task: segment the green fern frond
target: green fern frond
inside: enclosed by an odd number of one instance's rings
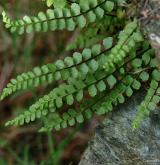
[[[40,132],[47,131],[51,131],[53,129],[59,130],[68,126],[73,126],[77,123],[83,123],[87,118],[87,120],[91,118],[95,113],[99,114],[99,107],[101,107],[101,103],[104,107],[103,103],[105,103],[107,102],[103,100],[108,100],[108,98],[111,102],[111,105],[114,102],[115,98],[114,99],[108,96],[105,95],[94,98],[94,100],[85,100],[83,104],[81,105],[80,109],[75,110],[71,109],[70,109],[61,116],[60,114],[58,120],[52,120],[50,124],[45,127],[42,127],[40,130]],[[120,84],[116,87],[116,90],[112,90],[113,93],[119,91],[117,92],[121,92],[123,87],[121,86],[120,88]],[[111,109],[108,103],[107,109],[104,110],[107,111],[111,111],[113,107],[111,106],[112,107]]]
[[[150,88],[149,88],[146,96],[145,97],[144,101],[143,101],[138,109],[137,115],[136,116],[132,123],[132,128],[134,129],[138,128],[143,121],[148,115],[149,117],[150,112],[156,108],[156,104],[160,102],[160,98],[157,94],[157,89],[158,91],[159,84],[156,80],[152,80],[150,84]]]
[[[103,50],[102,51],[102,46],[98,44],[94,45],[93,45],[91,49],[87,48],[86,48],[81,52],[83,53],[75,52],[72,57],[67,57],[63,59],[65,60],[59,60],[54,63],[56,64],[48,64],[41,67],[36,67],[31,71],[20,75],[15,79],[11,79],[10,83],[7,86],[3,91],[0,98],[2,100],[9,95],[17,91],[26,89],[39,86],[47,82],[49,84],[56,80],[68,80],[69,78],[73,78],[84,77],[89,73],[94,73],[99,69],[100,69],[103,64],[103,61],[105,61],[105,55],[104,55],[112,46],[113,42],[111,37],[107,37],[104,41],[108,43],[104,43]]]
[[[112,79],[108,79],[109,77],[105,76],[107,75],[103,73],[101,74],[97,74],[95,78],[93,75],[88,75],[88,79],[87,79],[83,81],[78,80],[80,81],[75,80],[74,82],[72,79],[72,84],[62,84],[58,87],[53,90],[47,95],[46,95],[30,107],[28,111],[24,112],[24,113],[13,120],[8,122],[7,125],[21,125],[25,123],[23,122],[30,123],[28,122],[33,121],[37,118],[41,117],[43,114],[46,115],[50,112],[49,111],[53,112],[57,110],[55,109],[61,108],[64,104],[64,100],[68,105],[72,105],[74,102],[76,97],[77,101],[80,101],[79,97],[83,99],[83,94],[84,89],[87,89],[90,96],[93,97],[97,95],[98,93],[98,91],[96,85],[97,84],[104,79],[104,80],[107,79],[107,80],[106,83],[111,84],[110,81],[112,81]],[[81,94],[82,96],[80,96],[80,92]]]
[[[89,47],[94,44],[102,40],[103,38],[104,40],[104,34],[98,34],[98,32],[100,28],[98,27],[92,27],[92,26],[88,28],[83,31],[79,34],[77,34],[79,35],[72,40],[74,41],[70,41],[72,42],[68,44],[66,49],[67,51],[71,50],[80,49],[87,47]]]
[[[17,78],[15,79],[11,79],[10,83],[7,84],[6,88],[4,88],[2,93],[0,97],[0,100],[2,100],[6,97],[13,93],[18,91],[21,90],[27,89],[31,87],[36,87],[46,82],[51,83],[54,79],[53,74],[55,73],[56,69],[55,65],[49,64],[48,64],[41,67],[35,67],[32,71],[25,73],[20,74],[22,75],[17,76]]]
[[[46,115],[50,112],[54,112],[58,109],[62,107],[65,103],[69,105],[72,105],[75,101],[79,101],[78,102],[82,100],[84,96],[83,93],[87,90],[90,97],[94,97],[101,93],[107,89],[113,88],[117,83],[117,77],[113,75],[114,71],[118,76],[120,71],[121,72],[120,68],[124,66],[124,64],[127,65],[127,64],[132,62],[135,58],[135,56],[134,56],[126,62],[121,64],[122,65],[118,69],[109,70],[111,71],[106,74],[106,71],[100,70],[96,71],[94,75],[92,74],[88,74],[86,79],[82,80],[70,79],[68,83],[69,84],[62,84],[58,87],[54,89],[47,95],[46,95],[30,107],[28,111],[25,112],[11,121],[7,122],[6,126],[7,125],[23,125],[24,123],[28,123],[31,121],[35,121],[35,119],[40,118],[44,115]],[[133,88],[138,90],[140,88],[141,84],[138,80],[134,80],[132,86]],[[137,73],[139,75],[143,70],[143,69]],[[135,73],[133,72],[133,74],[137,74]]]
[[[128,89],[132,84],[135,80],[135,79],[130,76],[126,76],[122,81],[115,86],[114,87],[109,93],[110,94],[104,94],[100,96],[97,96],[93,99],[95,100],[84,100],[84,102],[81,106],[80,109],[76,110],[70,109],[62,115],[56,114],[58,113],[53,114],[53,116],[54,120],[53,120],[46,126],[41,128],[40,131],[40,132],[47,131],[51,131],[52,129],[59,130],[68,126],[72,126],[76,124],[77,123],[82,123],[86,120],[90,119],[93,115],[93,114],[102,115],[107,113],[113,110],[113,107],[117,105],[117,103],[124,103],[123,100],[125,100],[123,94],[124,96],[126,92],[127,94]],[[58,117],[54,118],[54,115],[58,115]],[[129,98],[131,96],[130,94]]]
[[[128,24],[127,25],[124,29],[120,34],[119,36],[119,40],[116,46],[112,49],[110,54],[109,54],[105,65],[103,66],[106,71],[107,71],[111,68],[116,66],[114,65],[118,65],[118,63],[121,63],[132,50],[135,49],[137,43],[142,42],[143,40],[143,38],[141,34],[137,29],[137,22],[135,19],[135,21]],[[137,32],[134,32],[135,31]]]
[[[5,23],[6,28],[7,28],[12,32],[16,32],[19,34],[23,34],[24,32],[31,33],[32,31],[36,31],[40,32],[41,31],[46,32],[49,30],[53,31],[66,29],[70,31],[73,31],[76,27],[77,25],[79,28],[83,28],[86,26],[87,22],[92,22],[92,23],[96,21],[96,19],[102,19],[104,15],[104,9],[108,10],[109,9],[110,9],[108,5],[110,5],[107,0],[103,0],[97,1],[98,0],[94,0],[90,1],[86,1],[89,3],[86,3],[82,6],[76,3],[71,4],[70,8],[65,8],[61,9],[61,8],[52,9],[48,9],[46,13],[42,12],[39,12],[37,17],[24,16],[23,19],[13,21],[7,16],[5,12],[2,13],[3,18],[3,22]]]

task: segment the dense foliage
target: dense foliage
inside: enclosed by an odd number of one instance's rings
[[[124,103],[127,97],[131,97],[135,90],[139,90],[143,84],[150,85],[145,98],[140,106],[135,119],[132,124],[132,128],[137,128],[146,116],[148,116],[151,110],[155,109],[156,105],[160,100],[160,89],[159,85],[160,77],[160,73],[158,67],[158,61],[156,60],[155,53],[140,32],[138,21],[134,18],[130,18],[126,17],[127,10],[124,1],[110,0],[44,0],[49,8],[46,12],[39,12],[37,16],[25,16],[21,19],[13,20],[7,16],[6,12],[3,12],[3,22],[10,32],[19,34],[35,32],[43,32],[59,30],[63,30],[74,31],[78,28],[80,32],[74,41],[68,45],[67,50],[76,51],[71,55],[52,63],[36,67],[31,71],[22,74],[11,80],[3,91],[0,98],[1,100],[13,93],[46,84],[51,84],[56,81],[60,84],[29,107],[28,111],[24,112],[12,120],[7,122],[6,125],[21,125],[32,122],[45,116],[47,116],[48,121],[39,131],[46,131],[54,129],[59,130],[68,126],[72,126],[78,123],[83,123],[86,119],[90,119],[94,114],[99,115],[103,115],[113,110],[114,106]]]

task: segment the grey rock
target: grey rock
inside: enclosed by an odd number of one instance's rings
[[[139,7],[140,5],[139,10],[140,20],[143,27],[142,27],[143,29],[141,30],[147,31],[145,32],[149,34],[153,33],[158,36],[160,37],[160,27],[159,29],[160,22],[160,18],[159,20],[160,14],[160,1],[158,0],[140,0],[139,3]]]
[[[101,124],[96,128],[94,138],[89,142],[88,147],[83,155],[79,165],[160,165],[160,136],[159,109],[155,110],[142,124],[138,130],[133,131],[131,127],[131,123],[136,114],[137,108],[140,103],[144,97],[144,92],[139,92],[136,94],[124,104],[116,108],[110,115],[106,117],[102,124]]]
[[[153,49],[155,49],[156,53],[156,56],[160,63],[160,27],[160,0],[140,0],[139,3],[139,14],[138,14],[140,18],[139,18],[141,26],[141,30],[145,35],[148,39]]]

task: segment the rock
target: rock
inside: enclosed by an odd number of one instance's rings
[[[103,123],[98,126],[95,131],[95,135],[93,139],[89,143],[88,147],[83,155],[79,165],[160,165],[160,136],[159,109],[155,110],[150,117],[146,119],[138,130],[133,131],[131,127],[131,123],[136,114],[137,107],[144,98],[145,95],[144,92],[138,92],[124,104],[116,108],[113,113],[106,118]]]
[[[140,1],[139,2],[139,18],[141,26],[141,29],[146,36],[150,42],[152,46],[155,50],[156,52],[156,56],[160,63],[160,27],[160,0],[142,0]]]

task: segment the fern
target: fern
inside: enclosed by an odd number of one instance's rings
[[[111,69],[113,70],[107,73],[109,74],[106,74],[106,72],[102,70],[95,73],[95,75],[91,74],[87,75],[87,79],[76,81],[78,80],[71,79],[68,84],[62,84],[58,87],[56,88],[47,95],[46,95],[34,104],[29,108],[29,111],[24,112],[24,113],[13,120],[8,122],[7,125],[14,125],[12,124],[18,125],[22,125],[25,123],[23,122],[30,123],[28,122],[33,121],[37,118],[41,118],[44,114],[45,116],[50,112],[54,112],[56,111],[63,106],[65,101],[68,105],[72,105],[75,101],[81,101],[83,98],[84,89],[85,90],[87,89],[90,96],[90,97],[94,97],[98,95],[98,91],[101,92],[105,91],[107,86],[109,87],[107,88],[111,88],[117,83],[117,79],[116,76],[113,76],[114,71],[116,74],[117,70],[115,69]],[[133,84],[133,88],[138,89],[140,84],[139,82],[135,80]],[[135,59],[135,55],[125,63],[131,62]],[[139,74],[139,73],[140,72],[136,73]],[[123,67],[123,62],[122,65]],[[103,89],[102,87],[103,84]]]
[[[131,51],[135,48],[136,44],[136,42],[139,42],[143,40],[139,31],[134,32],[135,29],[136,31],[137,26],[137,22],[135,21],[133,22],[129,24],[128,23],[124,30],[124,31],[121,32],[119,36],[119,40],[117,44],[111,51],[107,59],[106,65],[105,63],[104,68],[107,72],[110,68],[111,67],[115,67],[115,65],[119,63],[124,60],[124,59],[128,54]]]
[[[30,33],[34,30],[39,32],[41,31],[45,32],[49,30],[53,31],[56,30],[61,30],[66,29],[70,31],[73,31],[77,25],[79,28],[83,28],[86,26],[87,22],[91,22],[92,23],[96,21],[96,18],[101,19],[103,18],[105,9],[110,11],[109,5],[110,7],[110,5],[109,1],[105,0],[100,0],[100,2],[96,0],[91,0],[93,1],[86,1],[89,2],[84,4],[86,5],[81,6],[77,3],[73,3],[70,7],[71,8],[65,8],[61,9],[61,8],[52,9],[48,9],[46,13],[42,12],[39,12],[37,17],[33,16],[35,17],[24,16],[23,19],[19,20],[13,21],[7,16],[5,12],[2,13],[3,17],[3,21],[5,24],[6,28],[10,29],[11,32],[16,32],[20,34],[22,34],[25,32]]]
[[[98,97],[93,100],[89,100],[85,101],[89,104],[85,105],[81,105],[81,108],[77,110],[71,109],[70,109],[61,116],[59,114],[58,121],[56,117],[56,119],[51,121],[51,123],[45,127],[41,128],[40,132],[45,131],[51,131],[54,127],[54,129],[59,130],[62,128],[66,128],[68,126],[66,125],[72,126],[76,124],[76,122],[78,123],[82,123],[86,120],[84,119],[90,119],[94,113],[101,115],[112,110],[113,109],[112,104],[116,101],[117,97],[115,98],[112,97],[113,96],[113,92],[116,96],[119,96],[121,92],[122,94],[124,90],[124,88],[123,84],[118,84],[118,86],[113,90],[112,91],[112,96],[111,95]],[[106,101],[107,99],[107,103]],[[55,115],[57,115],[56,113]]]
[[[81,104],[81,108],[77,110],[71,109],[70,109],[61,116],[56,113],[53,115],[57,116],[56,118],[52,120],[50,124],[40,129],[40,132],[47,131],[51,131],[52,129],[59,130],[63,128],[66,128],[68,125],[71,126],[75,125],[77,123],[83,123],[86,119],[90,119],[93,115],[94,113],[98,115],[103,115],[113,110],[113,106],[116,106],[119,102],[120,104],[124,103],[125,99],[124,95],[126,94],[129,98],[131,95],[130,93],[129,95],[129,88],[131,89],[132,84],[137,80],[130,76],[126,76],[121,82],[112,88],[111,92],[108,94],[107,95],[105,94],[101,96],[97,96],[94,100],[89,100],[85,101],[85,104],[86,104],[87,101],[87,105],[82,105]],[[104,88],[102,87],[105,91],[105,86]]]
[[[87,48],[86,48],[81,52],[83,53],[75,52],[72,57],[67,57],[63,60],[59,60],[53,64],[48,64],[41,67],[36,67],[31,71],[18,76],[16,79],[12,79],[11,81],[3,91],[1,96],[1,100],[5,98],[7,96],[19,90],[23,90],[28,88],[31,87],[36,87],[46,82],[49,84],[53,82],[54,80],[58,80],[62,79],[63,80],[67,80],[72,77],[74,78],[83,77],[90,72],[92,74],[98,70],[103,64],[103,60],[105,59],[104,55],[107,51],[112,45],[112,38],[109,37],[104,40],[105,44],[103,49],[102,51],[102,46],[98,44],[93,46],[91,49]]]
[[[16,92],[37,87],[44,84],[51,84],[56,81],[60,80],[57,86],[52,89],[49,93],[43,96],[32,105],[28,109],[12,120],[7,122],[6,125],[23,125],[32,122],[45,116],[48,120],[48,124],[41,128],[40,131],[50,131],[53,129],[59,130],[69,126],[73,126],[77,123],[82,123],[89,119],[94,115],[103,115],[113,110],[113,108],[119,104],[123,104],[127,98],[132,96],[135,90],[139,90],[145,83],[151,82],[146,96],[140,107],[132,124],[132,128],[137,128],[143,120],[156,106],[160,99],[160,89],[159,85],[160,77],[159,64],[155,57],[155,52],[144,39],[140,31],[137,19],[124,19],[125,12],[126,8],[122,8],[126,1],[104,0],[73,0],[69,1],[65,0],[45,0],[46,4],[51,8],[44,12],[39,12],[37,16],[26,16],[22,19],[14,20],[10,19],[4,11],[2,14],[4,23],[6,28],[15,33],[22,34],[26,32],[29,33],[34,31],[43,32],[67,29],[69,31],[73,31],[77,28],[79,28],[78,36],[68,45],[67,50],[84,48],[73,53],[72,56],[68,56],[61,60],[58,60],[54,63],[47,64],[42,66],[37,66],[30,71],[19,75],[10,81],[4,89],[0,97],[1,100]],[[64,111],[64,105],[67,110]]]
[[[95,26],[91,27],[93,26],[90,27],[83,31],[75,38],[68,44],[66,50],[70,51],[69,50],[81,49],[87,47],[89,47],[101,40],[104,39],[104,35],[102,34],[98,34],[99,28],[100,27]]]
[[[160,98],[157,94],[157,92],[159,85],[157,81],[156,80],[152,80],[150,84],[150,88],[149,88],[146,96],[144,100],[141,104],[137,113],[137,115],[133,122],[132,121],[132,125],[133,129],[137,129],[135,128],[139,127],[140,123],[150,114],[150,111],[154,110],[156,108],[156,104],[160,102]]]
[[[73,38],[67,46],[66,50],[70,50],[81,49],[87,47],[89,47],[100,41],[105,38],[106,31],[110,33],[110,37],[111,36],[115,35],[115,30],[118,28],[123,28],[124,24],[123,20],[118,18],[119,17],[111,17],[113,16],[108,14],[104,17],[106,17],[106,19],[101,19],[96,21],[98,22],[95,24],[90,24],[87,26],[88,27],[83,29],[80,31],[79,29],[76,35],[76,38],[74,35]]]

